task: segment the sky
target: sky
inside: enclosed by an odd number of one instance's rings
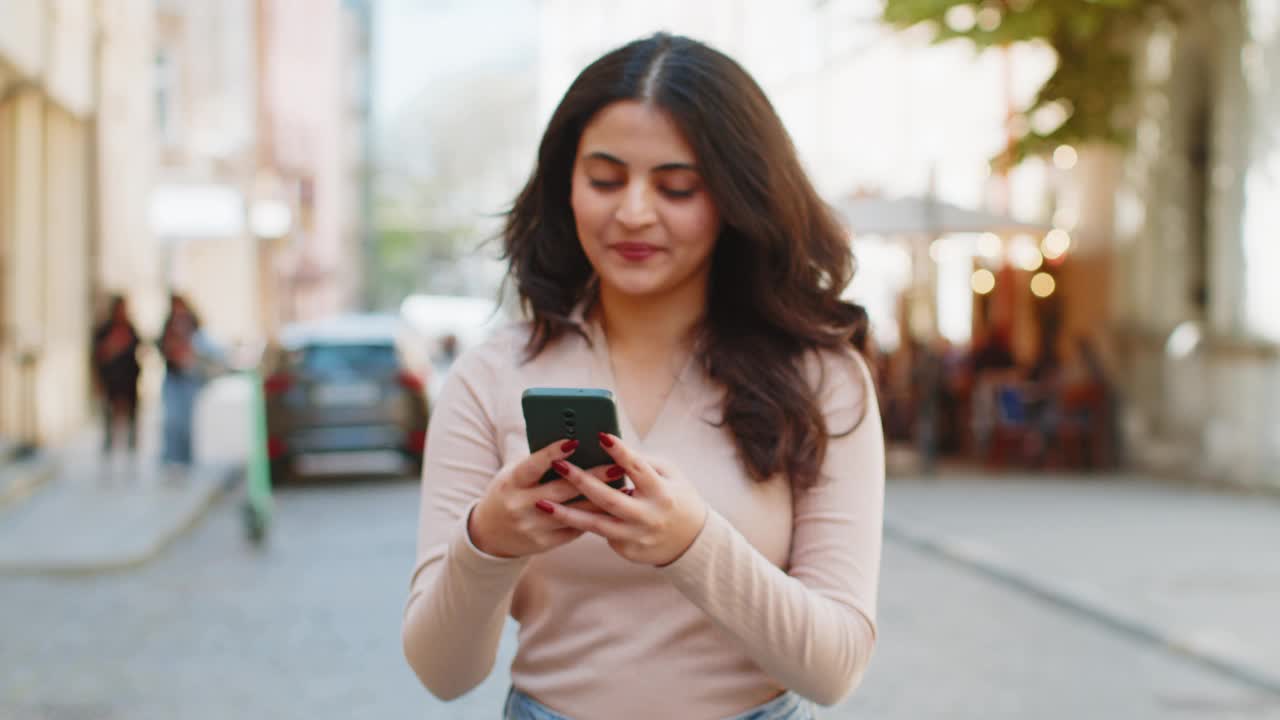
[[[375,117],[378,124],[384,125],[410,101],[431,89],[433,82],[474,69],[477,65],[514,63],[536,52],[537,0],[374,0]]]

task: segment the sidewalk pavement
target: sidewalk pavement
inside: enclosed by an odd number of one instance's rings
[[[1155,645],[1258,689],[1280,695],[1280,497],[1192,488],[1132,475],[1000,475],[954,472],[927,479],[891,478],[887,495],[886,538],[947,559],[1145,643]]]
[[[47,452],[38,452],[31,456],[19,459],[6,448],[0,446],[0,509],[10,506],[27,498],[55,474],[57,467],[53,457]]]
[[[64,446],[45,451],[38,460],[0,465],[0,479],[16,478],[0,485],[0,573],[90,573],[130,568],[153,558],[201,518],[204,513],[241,474],[248,445],[248,386],[242,377],[225,377],[208,384],[196,408],[196,464],[184,473],[172,473],[158,463],[160,419],[158,408],[147,408],[143,414],[137,457],[118,450],[109,457],[103,455],[101,428],[97,423],[87,428]]]

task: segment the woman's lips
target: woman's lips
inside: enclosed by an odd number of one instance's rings
[[[612,246],[612,249],[628,261],[639,262],[647,259],[659,251],[659,247],[641,243],[620,243]]]

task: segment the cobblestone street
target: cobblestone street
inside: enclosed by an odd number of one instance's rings
[[[167,718],[496,718],[507,686],[505,670],[515,643],[509,630],[495,672],[481,688],[450,704],[438,703],[420,688],[400,657],[399,628],[415,533],[417,487],[410,481],[317,485],[279,492],[276,522],[268,547],[254,551],[243,540],[237,497],[225,497],[199,527],[155,561],[135,571],[86,577],[3,577],[5,610],[0,619],[0,717],[13,720],[91,718],[143,720]],[[1166,651],[1130,639],[951,562],[889,540],[884,557],[879,649],[861,690],[843,706],[823,711],[824,718],[1280,718],[1275,699]],[[905,512],[920,488],[890,486],[890,511]]]

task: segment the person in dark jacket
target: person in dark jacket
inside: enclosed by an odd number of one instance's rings
[[[116,428],[121,420],[127,421],[127,447],[131,453],[137,449],[138,381],[140,369],[137,353],[140,343],[137,332],[129,317],[126,300],[122,296],[116,295],[111,297],[108,318],[95,329],[92,342],[94,378],[103,400],[104,432],[103,450],[106,454],[112,449]]]

